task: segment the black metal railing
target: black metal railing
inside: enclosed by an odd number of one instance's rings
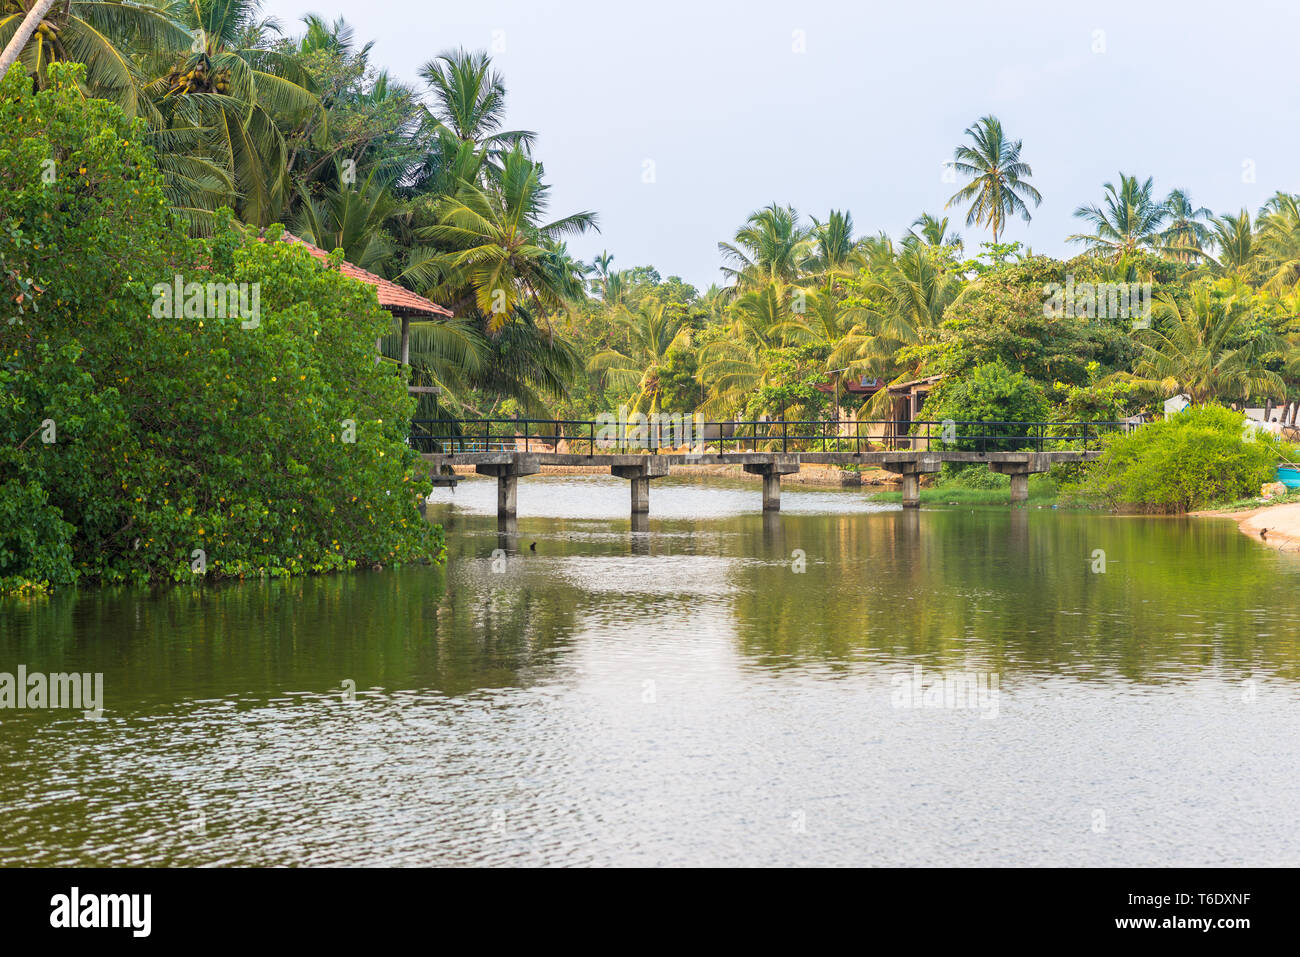
[[[663,453],[675,451],[698,452],[860,453],[872,451],[969,451],[984,454],[996,451],[1087,451],[1099,448],[1102,436],[1133,427],[1126,422],[1063,422],[920,420],[876,420],[856,422],[763,420],[710,422],[684,416],[619,424],[611,421],[577,420],[498,419],[450,421],[421,419],[412,421],[411,445],[420,452],[450,454],[480,452],[561,452],[590,455],[638,452]]]

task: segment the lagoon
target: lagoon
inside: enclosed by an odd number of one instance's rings
[[[48,709],[0,711],[0,863],[36,865],[1297,865],[1300,749],[1300,559],[1259,546],[1226,521],[1106,516],[1034,508],[920,509],[874,504],[862,490],[785,489],[780,514],[761,514],[756,484],[712,478],[656,480],[647,530],[632,530],[622,479],[536,476],[519,483],[517,526],[499,528],[494,480],[471,480],[436,492],[427,517],[447,526],[448,566],[165,591],[87,590],[0,604],[0,671],[104,673],[103,721]],[[897,692],[916,679],[984,683],[997,708],[959,707]]]

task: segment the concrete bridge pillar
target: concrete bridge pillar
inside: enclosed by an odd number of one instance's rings
[[[902,490],[902,507],[907,508],[919,508],[919,478],[922,473],[912,472],[905,472],[901,474]]]
[[[498,518],[511,517],[517,515],[517,486],[519,477],[539,473],[540,466],[535,456],[516,456],[511,462],[476,464],[478,474],[495,476],[498,481]]]
[[[931,453],[912,453],[889,459],[882,463],[883,468],[899,475],[902,483],[902,506],[906,509],[919,508],[919,481],[922,474],[938,472],[941,468],[943,460],[939,454]]]
[[[1008,475],[1010,479],[1010,502],[1021,503],[1028,500],[1028,478],[1030,474],[1046,472],[1050,466],[1050,458],[1042,453],[1026,453],[1024,462],[990,462],[989,466],[992,471]]]
[[[762,506],[765,511],[778,511],[780,507],[780,479],[783,474],[798,473],[800,466],[797,456],[775,456],[774,461],[757,463],[743,464],[743,470],[751,474],[757,474],[763,476],[763,487]]]
[[[1028,495],[1028,479],[1029,473],[1018,473],[1010,473],[1010,501],[1014,503],[1027,501]]]
[[[631,499],[631,513],[648,513],[649,507],[650,477],[646,476],[638,476],[630,479]]]
[[[669,467],[666,461],[652,456],[638,456],[646,461],[629,464],[611,465],[611,474],[630,480],[631,493],[631,514],[647,514],[649,510],[649,492],[651,479],[669,475]]]

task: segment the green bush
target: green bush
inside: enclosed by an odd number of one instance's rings
[[[375,364],[375,340],[392,327],[372,288],[325,268],[299,245],[254,241],[225,218],[211,240],[192,241],[172,222],[153,160],[137,125],[106,101],[83,100],[70,69],[51,64],[56,85],[37,94],[17,70],[0,84],[0,221],[13,225],[0,233],[0,294],[10,303],[14,287],[36,290],[30,309],[0,325],[0,516],[16,514],[23,528],[0,539],[0,574],[65,583],[69,577],[58,543],[71,545],[74,575],[99,582],[189,581],[201,566],[209,578],[294,574],[439,557],[442,531],[428,527],[415,509],[416,495],[429,489],[417,456],[406,444],[412,402],[392,366]],[[160,307],[160,291],[179,276],[186,283],[233,283],[260,290],[258,322],[215,315],[209,304],[190,317]],[[47,548],[32,548],[33,522],[51,530]],[[15,492],[29,486],[47,497],[38,509]]]
[[[1272,435],[1248,428],[1241,413],[1210,405],[1196,407],[1166,419],[1106,439],[1102,457],[1089,468],[1072,494],[1086,504],[1164,513],[1184,512],[1259,494],[1261,485],[1273,479],[1276,464],[1291,455],[1292,449]]]
[[[1000,360],[976,367],[964,376],[942,380],[927,402],[922,416],[928,420],[963,422],[1044,422],[1051,410],[1041,388],[1023,372],[1013,371]],[[1027,434],[1023,426],[958,426],[955,431],[959,439],[955,447],[959,449],[974,449],[977,443],[960,441],[961,435],[977,430],[986,435],[1006,436],[1006,439],[986,442],[983,447],[989,450],[1017,450],[1025,447],[1025,443],[1014,440]]]
[[[0,594],[26,590],[29,585],[39,585],[41,589],[74,583],[78,579],[73,560],[72,538],[75,528],[64,521],[58,509],[48,504],[48,495],[40,485],[11,480],[0,484]]]
[[[987,465],[980,463],[964,464],[963,463],[945,463],[935,483],[935,487],[945,489],[994,490],[1009,489],[1010,483],[1009,475],[993,472]]]

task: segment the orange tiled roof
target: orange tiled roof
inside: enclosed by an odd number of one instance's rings
[[[345,275],[375,287],[380,305],[395,315],[430,315],[451,318],[454,314],[450,310],[414,293],[403,287],[346,261],[340,263],[340,271]],[[282,235],[282,240],[302,245],[313,257],[326,262],[330,253],[286,231]]]

